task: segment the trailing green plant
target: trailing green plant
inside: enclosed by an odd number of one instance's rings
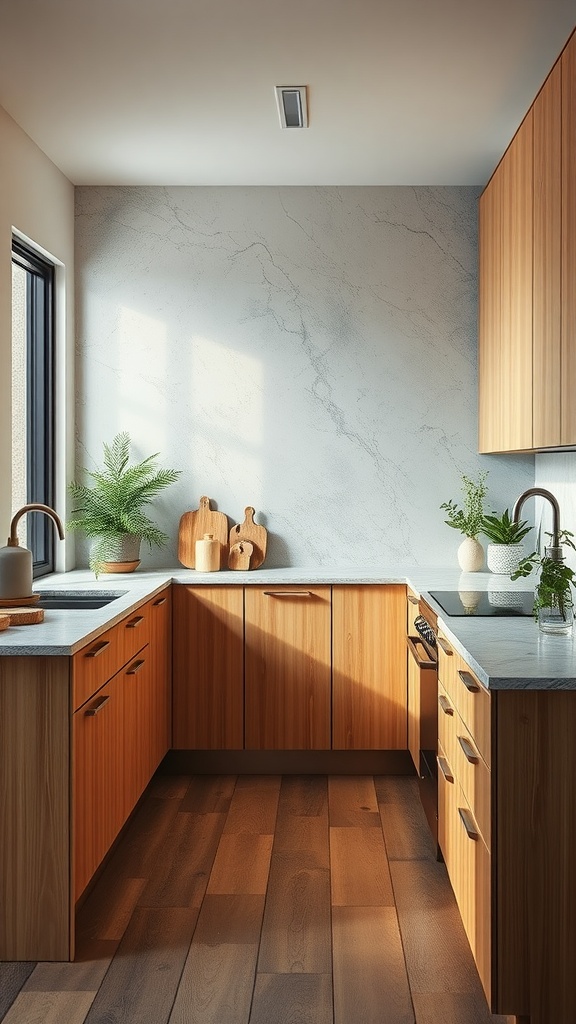
[[[499,516],[494,512],[490,515],[482,517],[481,527],[481,531],[488,539],[492,543],[505,545],[518,544],[525,538],[532,528],[527,522],[522,520],[515,522],[511,520],[508,509],[507,509]]]
[[[566,613],[566,609],[572,602],[571,586],[576,589],[575,572],[561,560],[554,559],[545,554],[541,556],[538,552],[534,552],[519,562],[518,568],[511,576],[512,581],[529,575],[535,570],[539,570],[539,580],[535,588],[533,612],[536,621],[541,608],[558,608],[560,615],[564,618]],[[569,531],[562,531],[559,536],[561,542],[576,550],[575,546],[571,539],[574,535]]]
[[[90,553],[90,567],[97,575],[101,570],[106,548],[110,540],[126,534],[137,535],[151,545],[162,546],[170,539],[149,517],[143,510],[159,492],[178,479],[180,471],[158,468],[156,461],[159,452],[135,464],[129,465],[131,440],[128,432],[120,432],[109,444],[103,443],[103,468],[95,471],[82,470],[94,483],[90,486],[73,481],[68,486],[75,505],[72,511],[73,518],[67,524],[68,529],[81,531],[88,537],[98,539]]]
[[[464,494],[463,508],[450,499],[439,507],[447,513],[446,525],[456,529],[467,537],[477,538],[478,534],[482,531],[482,521],[484,517],[484,501],[487,492],[486,479],[488,475],[488,471],[484,471],[479,474],[477,482],[465,475],[462,475],[462,487]]]

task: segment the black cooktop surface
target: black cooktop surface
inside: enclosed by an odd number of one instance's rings
[[[533,591],[492,591],[488,592],[459,590],[457,591],[446,591],[430,592],[431,596],[448,615],[453,616],[499,617],[531,616],[533,612],[534,595]]]

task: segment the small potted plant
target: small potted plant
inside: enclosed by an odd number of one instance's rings
[[[544,555],[534,552],[521,561],[516,571],[510,575],[512,580],[528,576],[535,570],[539,571],[539,577],[534,596],[534,617],[543,632],[558,635],[571,635],[573,627],[574,613],[572,588],[576,588],[573,570],[564,563],[564,559],[551,558],[548,552],[552,549],[546,548]],[[572,539],[574,535],[569,531],[561,531],[558,540],[558,546],[566,545],[576,551],[576,546]]]
[[[488,539],[487,556],[487,564],[490,571],[496,574],[510,574],[516,571],[522,558],[524,551],[523,540],[532,528],[526,521],[512,522],[508,509],[500,515],[493,511],[491,515],[482,516],[481,531]]]
[[[464,494],[463,508],[459,507],[454,501],[450,500],[439,507],[447,513],[446,525],[458,530],[464,535],[465,539],[458,548],[458,562],[463,571],[474,572],[482,570],[484,562],[484,550],[477,538],[482,529],[482,522],[484,515],[484,500],[487,492],[486,481],[489,472],[485,471],[480,473],[477,482],[465,475],[462,476],[462,487]]]
[[[141,539],[146,540],[151,545],[161,546],[168,541],[168,536],[142,511],[160,491],[178,479],[180,471],[156,468],[157,453],[136,464],[129,465],[131,439],[127,432],[120,432],[109,445],[104,443],[104,468],[96,471],[82,470],[93,482],[92,486],[72,482],[69,487],[75,504],[68,529],[81,531],[92,540],[89,563],[96,576],[103,572],[131,572],[139,565]]]

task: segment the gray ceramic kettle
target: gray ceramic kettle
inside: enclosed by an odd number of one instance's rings
[[[29,511],[38,511],[49,515],[55,523],[60,539],[64,540],[64,532],[61,521],[56,512],[48,506],[36,503],[24,505],[13,517],[10,526],[10,535],[7,542],[7,546],[0,548],[0,601],[24,599],[32,596],[33,570],[32,552],[28,549],[20,546],[16,531],[17,525],[21,517]]]

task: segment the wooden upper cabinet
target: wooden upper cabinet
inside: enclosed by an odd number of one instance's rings
[[[533,448],[559,445],[561,406],[560,402],[561,368],[560,338],[561,328],[561,64],[558,60],[534,103],[534,173],[533,322]]]
[[[481,199],[480,208],[480,270],[479,447],[481,452],[518,451],[532,448],[532,384],[533,372],[532,347],[533,149],[533,115],[531,110],[521,125]]]
[[[333,587],[333,749],[407,749],[407,694],[406,671],[406,587],[402,585],[370,586],[353,585]]]
[[[561,445],[576,445],[576,402],[574,398],[576,391],[576,35],[573,35],[563,52],[561,59],[562,93],[562,241],[561,259],[562,263],[561,280],[561,355],[562,377],[561,406],[562,414]]]
[[[574,34],[558,59],[480,199],[479,320],[479,451],[484,452],[523,451],[576,445],[576,287],[576,38]]]
[[[173,591],[173,746],[177,749],[242,749],[244,743],[243,588],[239,586],[214,586],[190,587],[175,584]]]
[[[330,623],[331,587],[272,587],[248,586],[245,591],[245,625],[246,749],[258,750],[330,749],[331,672]]]

